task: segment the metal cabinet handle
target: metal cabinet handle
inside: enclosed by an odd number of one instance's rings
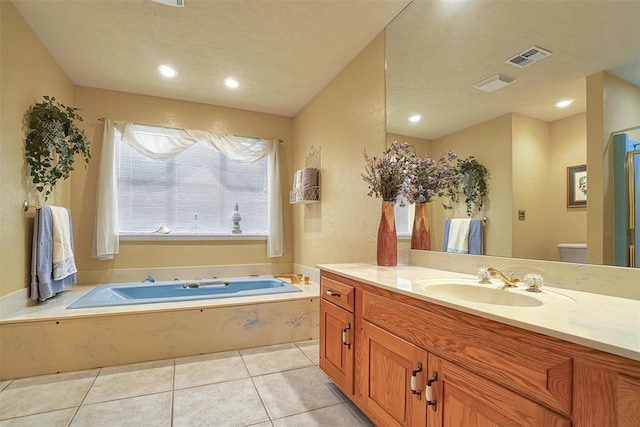
[[[434,412],[437,411],[437,403],[433,398],[432,384],[437,381],[438,375],[436,371],[434,371],[433,374],[432,378],[430,378],[427,382],[425,393],[426,403],[429,406],[431,406]]]
[[[348,338],[347,334],[350,329],[350,324],[348,324],[346,328],[342,329],[342,341],[343,345],[346,345],[349,349],[350,347],[350,343],[349,343],[347,338]]]
[[[417,384],[417,374],[422,371],[422,365],[419,361],[417,368],[412,371],[411,382],[411,390],[412,394],[416,395],[417,399],[421,401],[421,391],[418,389]]]
[[[327,290],[326,293],[328,296],[335,297],[339,298],[340,297],[340,293],[331,290]]]

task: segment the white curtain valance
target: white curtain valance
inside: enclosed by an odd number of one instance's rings
[[[275,140],[244,137],[194,130],[156,127],[152,126],[121,122],[116,122],[115,127],[122,133],[122,138],[142,154],[156,160],[166,160],[177,155],[197,142],[207,142],[223,154],[230,160],[242,163],[254,162],[271,154],[271,146],[278,144]]]
[[[123,139],[143,155],[156,160],[167,160],[177,155],[198,142],[207,142],[232,161],[244,163],[254,162],[269,155],[268,170],[268,257],[281,257],[284,252],[284,235],[277,140],[234,136],[196,130],[166,128],[123,122],[104,121],[103,145],[98,184],[96,211],[96,219],[93,257],[100,259],[112,259],[114,254],[118,253],[117,204],[117,193],[116,170],[114,158],[114,128],[121,132]]]

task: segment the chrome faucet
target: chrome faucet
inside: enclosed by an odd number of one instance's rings
[[[226,286],[230,284],[230,282],[229,281],[221,280],[216,280],[212,281],[203,281],[201,282],[199,281],[187,283],[182,284],[183,288],[198,288],[202,286],[217,285],[222,285]],[[194,280],[198,280],[200,279],[196,279]]]
[[[518,283],[520,283],[519,279],[513,277],[513,273],[510,273],[510,277],[508,278],[501,272],[494,268],[490,267],[486,269],[490,275],[494,277],[498,277],[504,284],[503,289],[514,287],[516,287]]]

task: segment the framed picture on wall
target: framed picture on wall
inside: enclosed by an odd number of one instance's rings
[[[567,167],[567,208],[586,207],[587,203],[587,174],[586,165],[579,165],[575,166]]]

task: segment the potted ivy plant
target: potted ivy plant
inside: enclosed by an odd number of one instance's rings
[[[484,201],[488,191],[488,186],[489,172],[487,168],[476,160],[474,156],[470,156],[464,159],[458,159],[455,177],[451,182],[446,192],[452,203],[460,201],[461,194],[464,195],[467,214],[470,217],[476,210],[480,210],[484,205]],[[451,209],[453,208],[452,204],[444,207]]]
[[[78,128],[75,123],[84,120],[77,112],[78,108],[66,106],[56,101],[55,97],[44,96],[44,101],[37,103],[27,111],[26,117],[28,125],[25,150],[31,177],[37,191],[44,195],[46,200],[59,180],[66,180],[73,170],[74,156],[79,153],[87,165],[91,157],[91,144],[84,131]]]

